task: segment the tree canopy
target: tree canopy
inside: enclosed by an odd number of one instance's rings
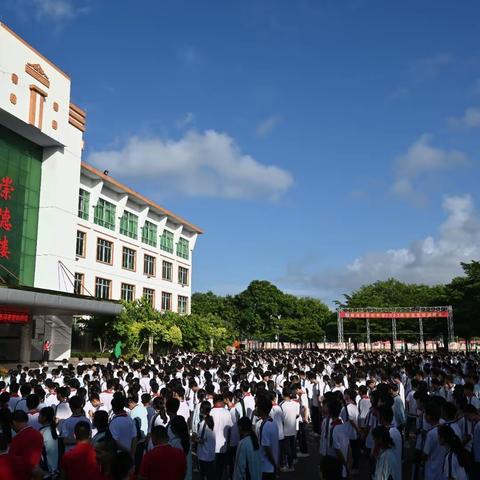
[[[220,296],[212,292],[192,294],[192,306],[190,315],[156,311],[144,298],[127,304],[117,319],[96,317],[88,321],[86,326],[91,332],[102,350],[108,350],[120,339],[128,352],[143,352],[151,337],[157,347],[170,348],[182,347],[193,351],[223,350],[235,340],[252,339],[263,341],[273,341],[302,343],[321,342],[326,338],[330,341],[335,341],[337,336],[336,314],[317,298],[299,297],[283,292],[269,281],[255,280],[243,291],[236,295]],[[437,285],[407,284],[392,278],[363,286],[351,293],[345,294],[343,300],[335,302],[339,308],[360,308],[375,307],[384,308],[453,305],[456,334],[468,338],[480,335],[480,322],[476,319],[480,311],[480,262],[461,263],[465,275],[454,278],[448,285]],[[418,324],[413,320],[397,320],[398,339],[418,341]],[[345,321],[345,338],[351,337],[356,342],[365,341],[365,323],[362,319]],[[388,319],[371,320],[371,340],[391,338],[391,325]],[[425,337],[436,338],[446,334],[446,321],[429,318],[423,322]]]

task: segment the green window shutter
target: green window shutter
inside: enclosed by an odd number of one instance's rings
[[[115,205],[102,199],[99,199],[97,204],[94,209],[94,223],[109,229],[111,230],[115,230],[115,215],[116,209]]]
[[[173,233],[165,229],[161,237],[160,248],[165,251],[169,253],[173,253],[173,246],[174,248],[173,241]]]
[[[189,258],[189,241],[183,238],[180,238],[178,243],[177,244],[177,256],[188,260]]]
[[[138,236],[138,217],[132,213],[125,211],[121,218],[120,227],[120,233],[136,240]]]
[[[79,193],[79,194],[78,217],[83,218],[81,219],[88,220],[89,218],[89,207],[90,193],[80,188]]]
[[[154,247],[158,246],[157,245],[157,226],[154,224],[148,221],[146,221],[144,226],[142,229],[142,242]]]

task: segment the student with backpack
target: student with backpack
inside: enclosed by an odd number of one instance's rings
[[[386,427],[382,426],[378,426],[373,429],[372,434],[377,455],[373,480],[402,480],[400,470],[394,450],[394,444]]]
[[[55,415],[53,407],[43,407],[39,413],[38,420],[41,426],[39,430],[43,437],[43,448],[40,466],[47,476],[43,480],[48,480],[54,477],[58,471],[59,459],[59,447],[58,436],[54,417]]]
[[[194,436],[197,447],[196,449],[200,472],[201,480],[215,480],[215,444],[214,421],[210,414],[212,408],[209,401],[203,401],[200,407],[201,421],[199,426],[198,435]]]
[[[119,395],[114,397],[111,402],[111,405],[113,416],[110,421],[108,429],[107,436],[112,438],[115,443],[117,449],[129,452],[133,458],[136,450],[137,434],[137,430],[134,422],[125,410],[126,405],[126,401],[124,397]]]
[[[465,451],[463,448],[460,440],[451,427],[447,425],[442,425],[438,427],[438,439],[441,446],[445,448],[446,452],[443,463],[442,470],[443,478],[450,480],[467,480],[467,474],[465,468]]]
[[[260,448],[257,436],[253,430],[251,420],[245,416],[238,420],[238,424],[240,439],[235,459],[233,474],[233,480],[262,480],[262,462],[260,452]]]

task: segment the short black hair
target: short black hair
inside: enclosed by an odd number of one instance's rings
[[[159,425],[152,427],[151,434],[152,440],[154,439],[160,441],[160,440],[164,440],[168,441],[169,438],[168,433],[168,429],[163,426]]]
[[[12,413],[12,420],[13,422],[24,423],[28,423],[28,416],[26,412],[22,410],[17,410]]]
[[[79,441],[88,440],[90,437],[91,431],[91,427],[89,423],[85,421],[79,421],[75,426],[74,430],[75,438]]]

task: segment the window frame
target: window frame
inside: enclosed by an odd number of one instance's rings
[[[157,247],[158,226],[154,223],[146,219],[143,227],[141,227],[141,241],[147,245],[151,246],[155,248]],[[144,235],[144,231],[150,232],[148,236]],[[152,226],[152,228],[148,227],[147,228],[147,224]]]
[[[164,229],[161,236],[160,237],[160,248],[161,250],[171,254],[175,253],[174,252],[175,247],[174,240],[174,234],[170,230]],[[167,236],[168,233],[168,237],[169,243],[171,239],[171,248],[164,245],[164,240],[163,242],[164,237],[166,240]]]
[[[120,218],[120,223],[119,232],[120,234],[133,239],[136,240],[138,239],[138,215],[134,214],[135,213],[125,210]],[[132,227],[135,226],[135,232],[129,228]]]
[[[143,287],[142,294],[142,298],[148,298],[145,293],[147,293],[144,291],[148,290],[150,291],[152,295],[151,298],[151,305],[153,309],[155,306],[155,289],[147,287]]]
[[[100,197],[97,202],[97,203],[94,207],[94,222],[95,224],[115,232],[116,224],[116,205],[113,203]],[[109,211],[113,209],[112,219],[113,223],[107,222],[105,219],[107,208],[107,206]],[[100,202],[102,202],[102,217],[101,219],[97,216],[97,212],[100,207],[99,206]]]
[[[134,284],[131,284],[123,282],[121,283],[120,298],[123,301],[131,302],[135,301],[135,298],[136,288]],[[123,298],[124,287],[130,287],[132,288],[131,292],[132,296],[132,299],[130,300]]]
[[[129,247],[123,246],[122,247],[122,269],[123,269],[127,271],[136,272],[137,268],[137,250],[134,249]],[[133,258],[133,268],[131,269],[127,267],[126,268],[124,262],[125,254],[125,250],[129,250],[133,252],[134,253]]]
[[[89,219],[90,197],[90,192],[80,187],[79,190],[78,205],[78,209],[77,216],[81,219],[88,221]],[[86,196],[86,202],[83,194],[80,192],[82,192],[87,195]],[[80,208],[82,207],[87,207],[85,208]]]
[[[85,274],[80,272],[75,272],[74,274],[74,294],[77,295],[82,295],[84,294],[85,286]],[[80,276],[80,293],[75,292],[76,288],[77,280],[78,280],[77,275]]]
[[[101,264],[113,266],[114,252],[114,242],[105,238],[101,237],[97,237],[96,254],[96,261]],[[98,259],[98,254],[99,240],[101,240],[110,243],[111,247],[110,252],[111,250],[110,261],[111,262],[106,262]]]
[[[190,269],[181,265],[178,266],[177,276],[178,284],[182,286],[189,286],[190,274]],[[186,283],[182,283],[180,279],[180,273],[182,269],[186,271],[186,279],[187,277]]]
[[[111,300],[112,296],[112,281],[113,280],[102,277],[95,276],[95,298],[101,300]],[[97,294],[97,284],[98,280],[100,280],[108,282],[108,287],[109,289],[108,294],[109,294],[108,298],[98,297]]]
[[[176,256],[177,256],[186,260],[190,260],[190,251],[189,240],[183,237],[180,237],[179,240],[176,245]]]
[[[179,295],[177,297],[177,313],[182,314],[188,314],[189,300],[189,296]],[[185,309],[184,311],[180,311],[180,299],[186,300],[185,301]]]
[[[173,263],[167,260],[162,259],[162,280],[166,281],[173,282]],[[170,265],[170,278],[165,277],[164,273],[165,271],[165,264]]]
[[[87,242],[87,232],[77,229],[76,244],[76,257],[85,258],[86,258]],[[79,254],[78,251],[78,245],[79,233],[83,234],[83,249],[82,254]]]
[[[147,276],[148,277],[156,277],[156,262],[157,258],[155,256],[145,253],[144,253],[143,272],[143,274]],[[148,273],[146,270],[146,261],[147,257],[153,259],[153,273]]]
[[[172,293],[163,291],[161,293],[161,311],[172,311],[172,297],[173,299]],[[166,295],[169,300],[169,307],[168,309],[164,308],[164,295]]]

